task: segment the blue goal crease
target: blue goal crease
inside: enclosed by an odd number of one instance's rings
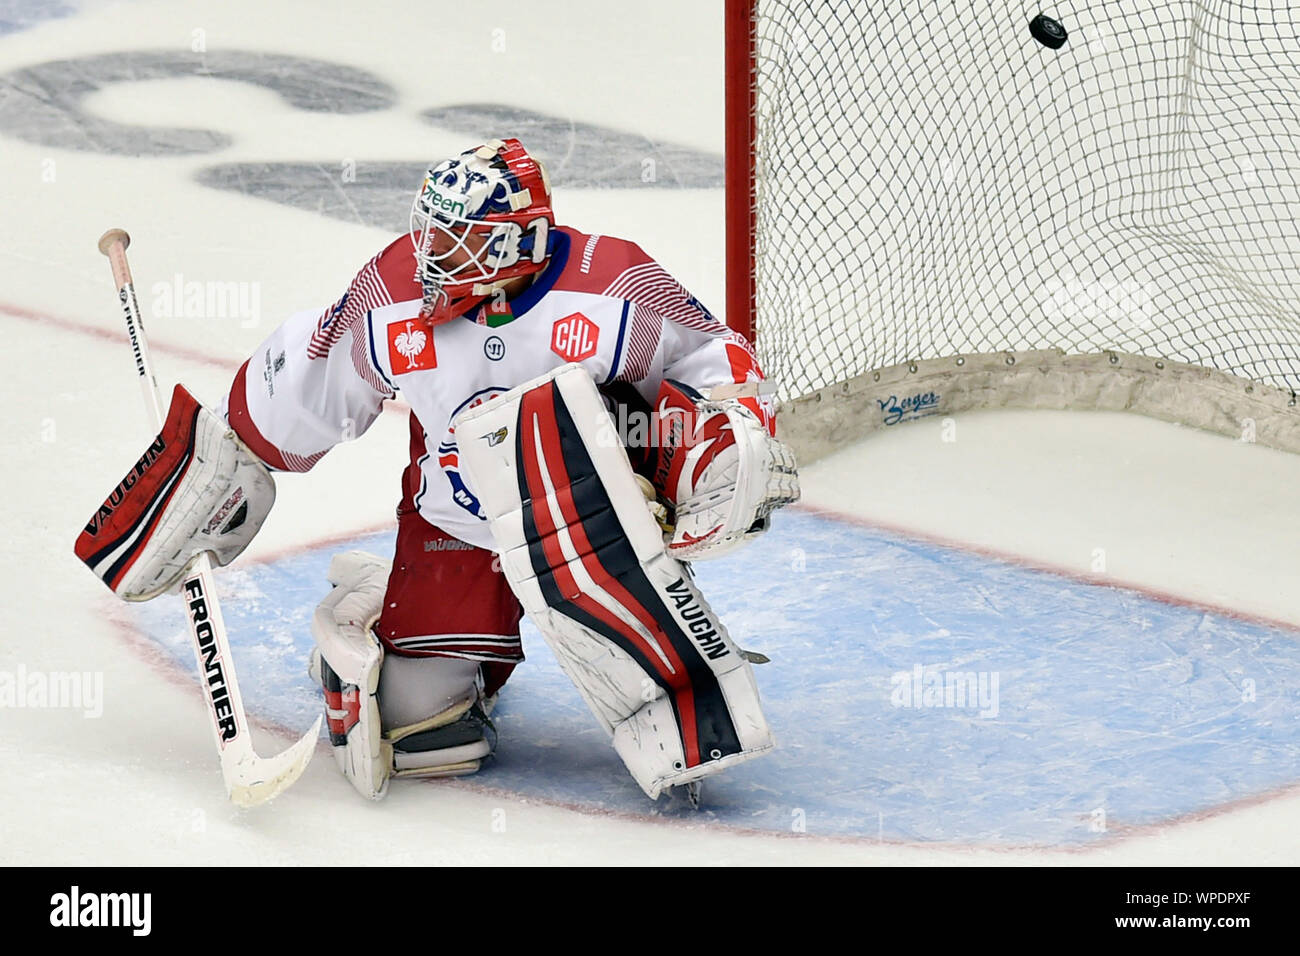
[[[707,779],[700,812],[674,798],[651,802],[639,791],[537,632],[525,621],[523,639],[528,656],[503,691],[495,716],[501,738],[496,756],[477,779],[523,796],[596,809],[764,830],[895,841],[1043,847],[1089,845],[1118,830],[1165,822],[1285,788],[1300,775],[1300,663],[1295,632],[1086,583],[806,512],[781,514],[761,541],[724,560],[695,564],[696,580],[740,645],[772,657],[755,672],[778,746],[774,752]],[[249,712],[285,727],[304,727],[318,714],[322,698],[306,674],[310,614],[328,588],[325,575],[331,553],[355,547],[388,556],[395,538],[388,532],[286,557],[272,564],[225,570],[217,578]],[[195,671],[181,601],[163,599],[136,607],[140,627],[182,667]]]

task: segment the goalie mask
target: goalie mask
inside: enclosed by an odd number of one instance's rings
[[[542,271],[553,248],[553,220],[548,177],[541,163],[532,158],[517,139],[495,140],[429,168],[411,211],[410,229],[424,300],[422,315],[434,325],[462,315],[515,278]]]

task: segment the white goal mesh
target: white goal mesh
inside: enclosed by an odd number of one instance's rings
[[[1293,391],[1300,381],[1300,32],[1286,0],[1135,0],[1038,4],[983,0],[757,1],[755,50],[757,199],[755,327],[761,360],[785,398],[803,394],[880,367],[959,353],[1059,348],[1071,353],[1113,350],[1205,366]],[[1053,51],[1030,35],[1029,22],[1041,9],[1069,31],[1065,46]]]

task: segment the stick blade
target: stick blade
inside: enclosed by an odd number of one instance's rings
[[[237,805],[244,807],[255,806],[269,801],[290,787],[304,772],[313,755],[318,739],[323,718],[318,716],[312,728],[291,747],[273,757],[261,758],[250,748],[230,762],[222,760],[229,798]]]

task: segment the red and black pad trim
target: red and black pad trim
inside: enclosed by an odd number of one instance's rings
[[[326,706],[327,727],[331,745],[337,747],[347,746],[347,733],[359,722],[360,708],[359,686],[343,682],[322,656],[320,660],[320,667]]]
[[[98,509],[78,537],[74,549],[78,557],[114,591],[145,548],[177,487],[194,458],[198,418],[201,408],[196,399],[182,386],[177,383],[163,428],[142,456]]]
[[[665,692],[674,709],[688,768],[743,750],[715,674],[690,637],[681,630],[646,575],[627,537],[576,427],[553,381],[527,393],[522,400],[516,446],[523,524],[532,568],[548,605],[610,641],[630,656]],[[645,627],[663,652],[662,657],[634,628],[580,588],[560,547],[557,528],[547,506],[543,470],[552,485],[565,525],[586,573]]]

